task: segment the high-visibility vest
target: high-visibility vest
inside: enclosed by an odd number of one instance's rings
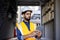
[[[24,22],[22,22],[18,25],[19,24],[16,24],[18,29],[19,29],[22,34],[23,35],[27,35],[31,33],[36,30],[36,25],[34,23],[30,22],[30,31],[27,26]],[[37,40],[34,38],[28,38],[25,40]]]

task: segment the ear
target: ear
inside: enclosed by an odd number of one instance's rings
[[[22,17],[24,17],[24,14],[22,14]]]

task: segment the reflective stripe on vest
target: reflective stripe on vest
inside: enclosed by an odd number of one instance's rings
[[[16,22],[16,26],[21,33],[23,34],[21,25],[17,23]]]

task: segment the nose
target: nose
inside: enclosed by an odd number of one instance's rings
[[[28,16],[31,17],[31,15]]]

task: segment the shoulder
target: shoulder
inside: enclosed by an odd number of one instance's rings
[[[37,28],[36,23],[30,22],[32,26],[34,29],[35,30],[36,30],[36,26]]]
[[[36,23],[32,22],[29,23],[36,26]]]
[[[22,23],[23,23],[23,21],[19,22]]]
[[[34,22],[30,22],[30,23],[35,24]]]

